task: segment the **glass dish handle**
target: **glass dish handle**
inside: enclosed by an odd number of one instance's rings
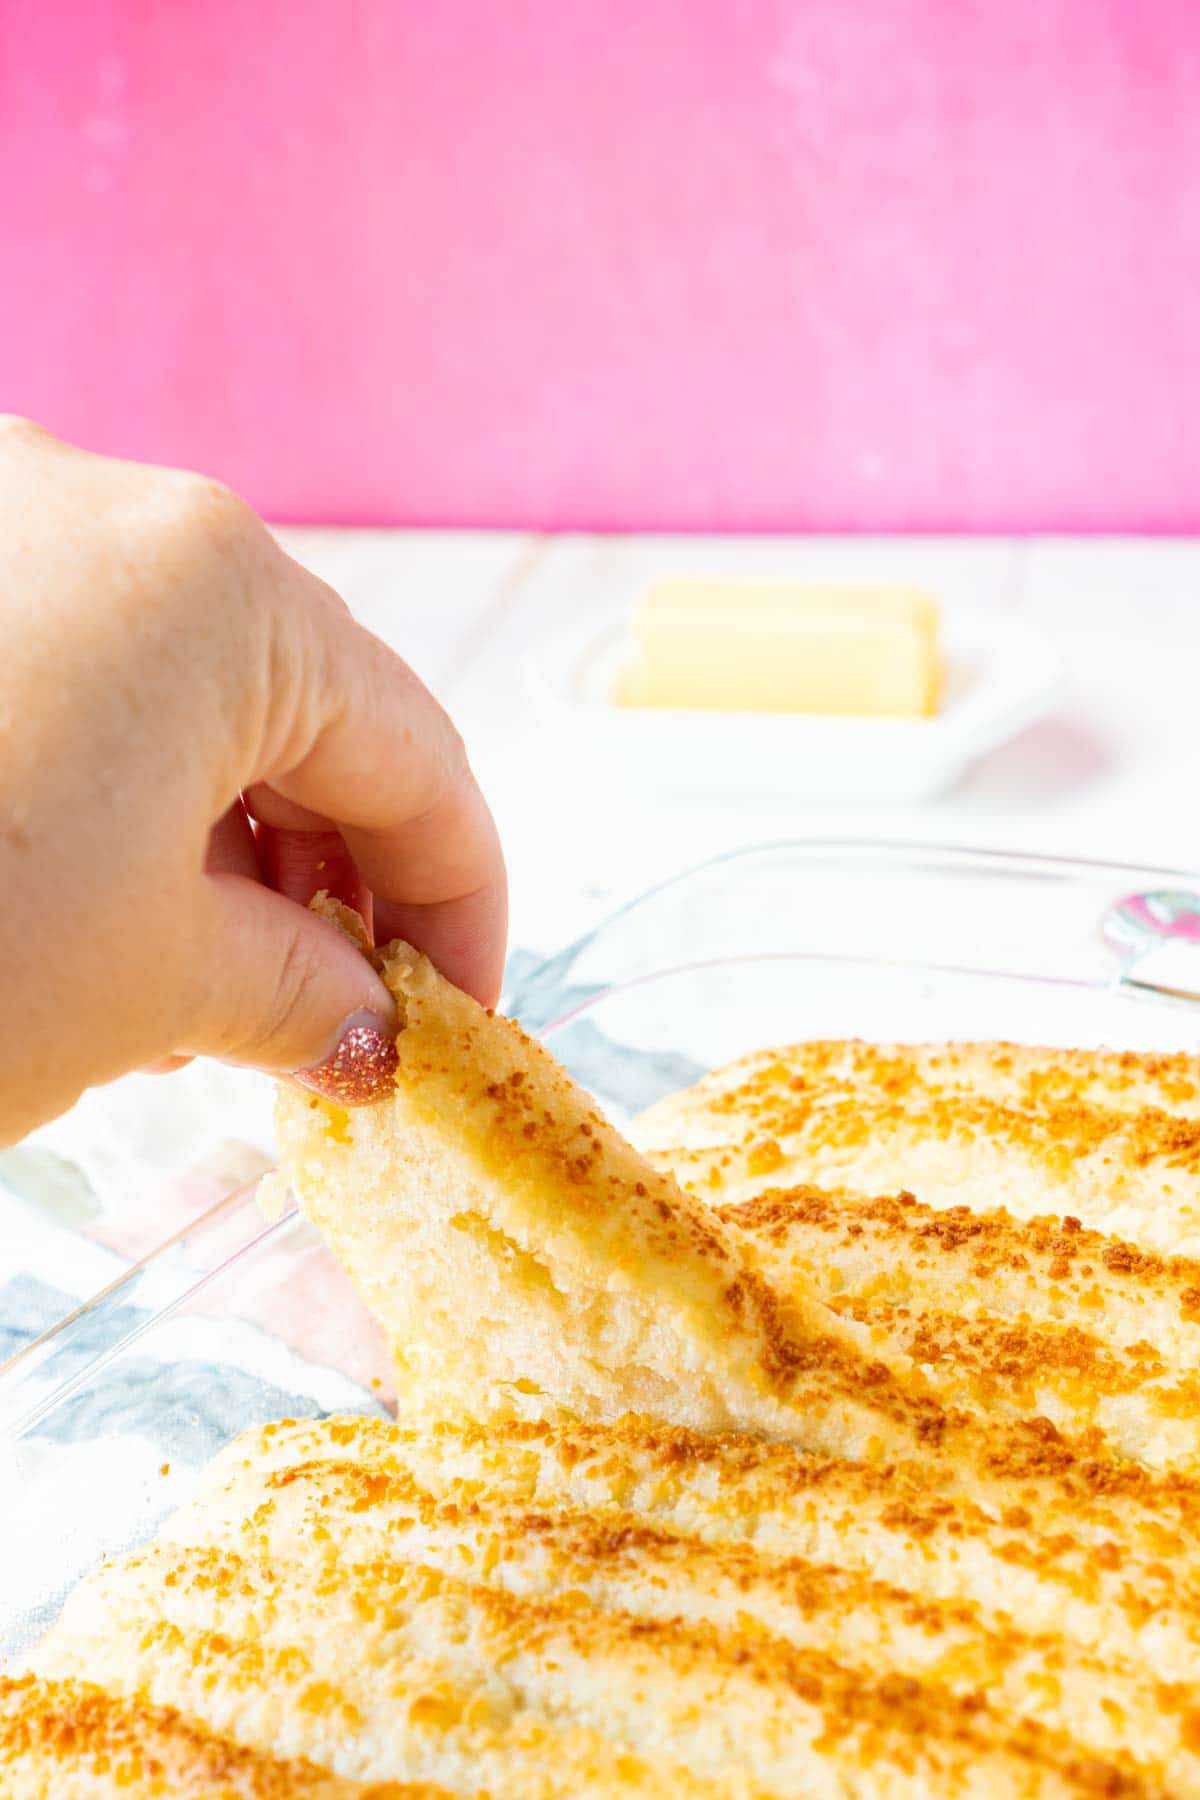
[[[1181,889],[1164,889],[1130,894],[1110,907],[1102,922],[1102,937],[1119,962],[1118,984],[1146,996],[1194,1005],[1200,1004],[1200,895]]]

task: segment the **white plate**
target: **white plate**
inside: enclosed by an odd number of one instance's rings
[[[965,616],[943,620],[944,685],[941,711],[928,720],[618,707],[612,700],[617,674],[630,649],[624,623],[611,623],[601,631],[583,624],[527,654],[521,669],[527,693],[561,745],[602,766],[606,776],[624,774],[640,784],[702,793],[921,798],[945,790],[977,760],[1046,713],[1055,702],[1061,677],[1057,657],[1042,637],[1012,619]]]

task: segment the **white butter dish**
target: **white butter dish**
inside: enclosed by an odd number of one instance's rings
[[[1052,709],[1059,689],[1061,671],[1054,651],[1039,634],[1012,618],[948,614],[943,623],[943,691],[940,711],[931,718],[885,718],[623,707],[614,700],[619,673],[629,653],[626,626],[618,620],[599,630],[586,620],[527,654],[521,667],[525,688],[558,746],[569,747],[580,761],[602,765],[606,778],[623,777],[643,788],[651,780],[658,789],[703,794],[920,799],[948,789],[978,760]]]

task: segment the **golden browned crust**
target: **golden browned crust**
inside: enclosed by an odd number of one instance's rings
[[[560,1768],[559,1792],[572,1792],[565,1774],[599,1708],[624,1755],[603,1772],[631,1792],[680,1791],[685,1779],[721,1783],[740,1773],[762,1794],[786,1794],[814,1779],[817,1790],[906,1795],[913,1779],[938,1793],[1159,1793],[1153,1762],[1128,1756],[1120,1742],[1084,1748],[1068,1730],[986,1697],[966,1677],[998,1662],[1001,1650],[969,1608],[939,1608],[872,1582],[835,1581],[829,1572],[743,1549],[714,1550],[637,1521],[510,1520],[468,1517],[446,1503],[425,1512],[431,1530],[416,1561],[391,1552],[402,1549],[406,1511],[375,1521],[389,1484],[340,1484],[340,1501],[299,1536],[252,1494],[233,1546],[166,1544],[103,1574],[74,1603],[41,1655],[55,1673],[88,1661],[108,1681],[128,1680],[131,1667],[157,1698],[181,1695],[254,1735],[280,1716],[303,1743],[354,1740],[371,1760],[432,1758],[449,1766],[468,1754],[487,1782],[513,1790],[536,1744],[538,1764]],[[1158,1696],[1113,1660],[1094,1666],[1128,1708],[1149,1709]],[[1154,1731],[1163,1756],[1186,1767],[1177,1716]],[[1057,1639],[1026,1646],[1010,1631],[1005,1649],[1026,1651],[1027,1674],[1059,1650]],[[945,1641],[932,1659],[910,1645],[940,1628]],[[881,1670],[870,1652],[901,1643]],[[674,1605],[652,1603],[668,1577]],[[289,1492],[288,1471],[275,1471],[275,1491]],[[588,1739],[593,1768],[603,1756]]]
[[[1200,1121],[1200,1057],[1181,1053],[1161,1054],[1099,1049],[1063,1049],[998,1042],[876,1044],[853,1040],[809,1040],[793,1045],[756,1052],[712,1072],[685,1092],[670,1097],[642,1117],[659,1125],[700,1107],[734,1113],[759,1107],[772,1092],[790,1097],[819,1100],[831,1093],[853,1093],[864,1105],[981,1094],[1021,1110],[1092,1106],[1126,1114],[1160,1111],[1184,1120]]]
[[[267,1425],[225,1450],[152,1547],[103,1568],[76,1592],[34,1659],[43,1682],[98,1681],[111,1703],[261,1759],[300,1758],[350,1793],[379,1778],[536,1800],[582,1795],[772,1800],[773,1796],[1200,1796],[1200,1262],[1189,1254],[1200,1111],[1200,1062],[997,1046],[803,1045],[718,1072],[644,1121],[648,1159],[629,1148],[537,1045],[453,992],[404,945],[379,957],[402,1019],[395,1101],[355,1115],[289,1093],[280,1103],[284,1142],[297,1190],[386,1324],[410,1390],[449,1415],[440,1423],[335,1419]]]
[[[1039,1568],[1013,1597],[1009,1548],[1021,1526],[1011,1497],[987,1491],[990,1506],[949,1501],[922,1469],[823,1472],[791,1457],[793,1482],[773,1449],[747,1442],[699,1440],[639,1427],[558,1429],[515,1426],[487,1434],[470,1429],[426,1435],[343,1423],[263,1436],[247,1448],[245,1467],[228,1460],[201,1516],[180,1521],[180,1533],[265,1559],[287,1554],[296,1543],[327,1544],[329,1577],[336,1581],[347,1544],[363,1559],[415,1558],[454,1575],[465,1569],[515,1593],[568,1592],[636,1616],[703,1618],[727,1634],[731,1652],[763,1630],[857,1668],[888,1668],[963,1692],[987,1691],[998,1708],[1075,1734],[1099,1692],[1109,1701],[1090,1740],[1099,1751],[1119,1750],[1134,1718],[1167,1758],[1187,1760],[1196,1615],[1185,1580],[1180,1605],[1183,1650],[1174,1651],[1180,1685],[1173,1700],[1136,1642],[1145,1615],[1125,1616],[1113,1552],[1122,1547],[1125,1578],[1152,1561],[1130,1530],[1104,1522],[1103,1587],[1079,1613],[1075,1641],[1065,1648],[1060,1613],[1078,1590],[1084,1557],[1065,1558],[1048,1533],[1025,1532],[1021,1547]],[[1048,1662],[1059,1671],[1052,1691],[1040,1684]],[[871,1573],[882,1555],[893,1579]]]
[[[1200,1058],[983,1044],[887,1046],[814,1042],[748,1057],[650,1109],[636,1124],[635,1136],[657,1166],[670,1167],[686,1185],[716,1202],[744,1201],[770,1186],[840,1186],[870,1194],[909,1189],[928,1204],[988,1210],[1002,1204],[1013,1215],[1069,1214],[1150,1250],[1200,1250]]]
[[[119,1698],[86,1681],[45,1679],[30,1675],[18,1678],[0,1677],[0,1792],[9,1800],[74,1800],[74,1796],[112,1796],[118,1800],[279,1800],[449,1800],[449,1790],[424,1784],[343,1781],[306,1762],[260,1753],[210,1731],[172,1709]]]
[[[1123,1290],[1129,1299],[1141,1304],[1149,1293],[1167,1298],[1180,1318],[1200,1325],[1200,1261],[1186,1256],[1161,1256],[1084,1227],[1078,1218],[1048,1214],[1018,1221],[1002,1210],[979,1211],[963,1206],[934,1210],[906,1191],[893,1195],[862,1195],[849,1191],[803,1186],[791,1189],[769,1188],[748,1201],[715,1210],[727,1223],[780,1242],[796,1240],[798,1226],[823,1235],[823,1253],[868,1239],[872,1256],[879,1255],[876,1278],[903,1283],[913,1264],[907,1260],[915,1254],[918,1269],[938,1261],[956,1263],[956,1273],[967,1267],[974,1279],[1013,1287],[1025,1298],[1043,1296],[1052,1284],[1057,1299],[1065,1287],[1076,1307],[1086,1307],[1097,1282]]]
[[[1121,1452],[1160,1466],[1189,1464],[1200,1457],[1200,1263],[1188,1257],[1162,1257],[1085,1227],[1074,1217],[1015,1220],[1002,1211],[976,1212],[966,1207],[930,1208],[908,1194],[874,1197],[802,1186],[791,1190],[768,1188],[749,1201],[716,1209],[726,1226],[743,1236],[765,1281],[785,1295],[792,1281],[818,1293],[834,1311],[865,1326],[884,1358],[910,1357],[942,1403],[1008,1416],[1044,1416],[1073,1434],[1098,1430]]]
[[[1200,1169],[1200,1121],[1177,1118],[1154,1108],[1128,1114],[1072,1100],[1054,1101],[1029,1110],[982,1096],[911,1094],[904,1103],[869,1103],[857,1096],[819,1106],[801,1093],[788,1101],[771,1090],[758,1095],[752,1081],[721,1104],[738,1113],[737,1125],[757,1127],[752,1141],[764,1174],[772,1154],[767,1145],[801,1137],[814,1152],[852,1152],[866,1147],[880,1132],[905,1128],[921,1138],[963,1147],[982,1141],[1028,1159],[1045,1182],[1065,1181],[1077,1160],[1102,1152],[1113,1175],[1155,1164],[1195,1175]]]
[[[213,1469],[213,1483],[230,1482],[230,1502],[240,1518],[243,1492],[258,1492],[244,1514],[249,1533],[268,1526],[279,1511],[302,1531],[318,1528],[326,1507],[352,1506],[363,1529],[379,1508],[419,1516],[422,1494],[457,1507],[513,1505],[556,1511],[617,1507],[723,1543],[750,1539],[756,1548],[881,1570],[891,1557],[905,1587],[970,1600],[989,1568],[998,1606],[1035,1624],[1043,1616],[1056,1620],[1071,1597],[1081,1604],[1079,1630],[1096,1643],[1135,1638],[1150,1617],[1200,1643],[1200,1480],[1175,1473],[1156,1475],[1140,1466],[1074,1448],[1050,1427],[1021,1423],[964,1431],[949,1456],[935,1445],[919,1459],[873,1464],[819,1457],[743,1434],[699,1434],[630,1419],[615,1426],[506,1423],[443,1425],[417,1433],[359,1419],[264,1428],[243,1452],[232,1446]],[[182,1533],[213,1530],[184,1515]],[[205,1515],[218,1523],[223,1516],[215,1493]],[[963,1559],[966,1545],[979,1553],[973,1563]]]

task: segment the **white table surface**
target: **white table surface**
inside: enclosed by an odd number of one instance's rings
[[[290,529],[279,532],[290,551],[339,589],[362,621],[406,656],[455,716],[498,819],[510,864],[513,947],[549,953],[648,883],[722,849],[802,833],[930,840],[1200,868],[1200,540],[704,539]],[[653,571],[668,568],[907,580],[928,587],[948,609],[1022,614],[1056,644],[1067,670],[1062,702],[1055,712],[988,756],[959,786],[932,801],[904,805],[663,799],[652,782],[583,780],[520,691],[519,664],[529,648],[585,613],[602,620],[623,606]],[[69,1179],[27,1182],[25,1164],[7,1167],[41,1197],[0,1220],[0,1233],[36,1280],[86,1293],[264,1160],[271,1137],[266,1079],[207,1064],[170,1078],[133,1077],[93,1093],[16,1156],[61,1158]],[[88,1251],[64,1276],[64,1236],[83,1227]],[[94,1191],[87,1205],[77,1201],[75,1170]],[[60,1215],[49,1237],[42,1230],[47,1209]]]
[[[456,716],[500,823],[511,869],[514,943],[552,948],[617,899],[707,853],[749,841],[811,831],[931,839],[1200,867],[1200,540],[615,538],[291,530],[280,533],[291,551],[340,589],[363,622],[404,653]],[[958,787],[931,801],[909,805],[662,803],[650,785],[578,790],[571,768],[551,753],[520,691],[517,668],[529,646],[585,608],[605,617],[659,568],[694,568],[909,580],[929,587],[947,607],[1019,613],[1053,640],[1067,669],[1062,705],[1051,715],[987,757]]]

